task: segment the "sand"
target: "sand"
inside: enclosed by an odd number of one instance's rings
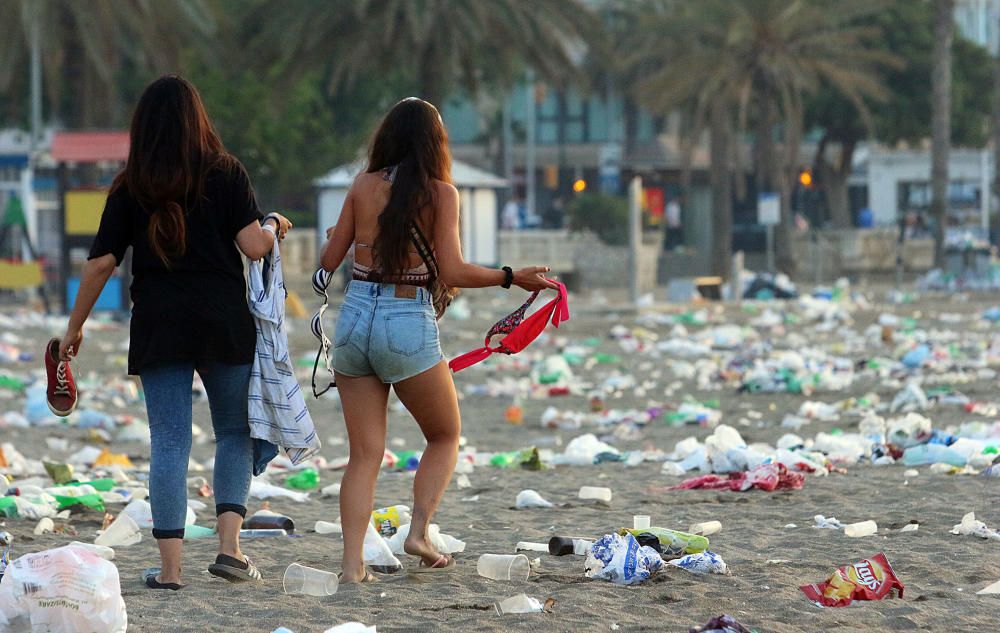
[[[628,468],[617,462],[584,467],[562,467],[540,472],[477,467],[468,489],[449,488],[436,519],[442,530],[468,543],[453,574],[417,578],[403,574],[382,577],[373,585],[345,587],[329,598],[283,595],[280,578],[287,564],[294,562],[338,571],[342,540],[312,532],[314,521],[338,519],[337,498],[314,498],[305,503],[272,499],[270,507],[296,520],[296,538],[247,540],[243,547],[265,575],[261,584],[232,586],[206,573],[215,553],[212,539],[186,542],[184,575],[189,586],[179,593],[148,591],[139,580],[141,569],[158,563],[154,541],[148,533],[140,544],[116,551],[131,632],[222,631],[269,632],[279,626],[311,633],[351,620],[377,625],[379,631],[683,631],[725,612],[761,632],[830,631],[996,631],[998,598],[974,593],[1000,578],[1000,543],[947,533],[970,510],[990,526],[1000,525],[997,479],[933,474],[923,466],[918,477],[904,477],[905,466],[851,465],[844,474],[807,478],[803,490],[774,492],[657,491],[681,479],[661,474],[658,462]],[[553,535],[599,536],[631,523],[633,514],[651,514],[654,525],[682,529],[698,521],[720,520],[724,531],[711,537],[712,549],[727,561],[731,575],[699,576],[670,567],[641,586],[621,587],[584,577],[583,557],[538,555],[541,565],[527,582],[495,582],[478,577],[475,562],[481,553],[511,553],[517,541],[545,541]],[[526,401],[524,426],[512,426],[502,419],[507,400],[475,396],[461,400],[467,444],[489,452],[533,445],[555,448],[585,431],[542,430],[537,420],[546,406],[585,411],[587,399],[580,396]],[[865,603],[842,609],[818,609],[797,589],[800,585],[825,579],[835,568],[883,551],[906,586],[904,599]],[[787,431],[778,425],[786,413],[796,412],[804,396],[765,394],[741,395],[731,388],[703,392],[687,383],[677,394],[720,398],[725,422],[736,426],[748,441],[774,442]],[[519,301],[491,291],[466,293],[473,299],[473,319],[443,324],[446,355],[472,348],[491,321]],[[574,297],[574,317],[562,330],[572,340],[601,336],[603,352],[621,352],[607,336],[611,325],[635,319],[607,312],[605,300]],[[910,305],[886,307],[855,313],[854,330],[864,329],[883,309],[908,317],[919,310],[918,325],[949,328],[934,319],[940,311],[975,314],[993,300],[990,296],[960,303],[949,297],[930,297]],[[106,355],[98,349],[121,345],[126,329],[90,332],[76,371],[111,376],[122,374],[120,349]],[[74,450],[87,438],[84,429],[0,429],[0,436],[30,457],[64,456],[45,448],[45,436],[69,437]],[[310,400],[310,407],[325,445],[322,455],[330,460],[347,455],[342,418],[335,402]],[[710,429],[670,426],[661,420],[652,423],[636,437],[614,441],[621,450],[655,446],[669,452],[675,443],[691,434],[704,439]],[[837,531],[810,528],[817,513],[849,522],[874,519],[883,530],[919,520],[919,532],[852,539]],[[377,506],[411,502],[412,473],[383,472],[378,483]],[[67,536],[31,536],[33,522],[8,520],[5,528],[15,534],[17,555],[65,544]],[[555,599],[550,613],[497,616],[493,602],[522,592],[541,600]],[[422,444],[417,426],[406,414],[390,412],[390,449],[419,449]],[[517,511],[513,507],[517,492],[530,487],[563,507]],[[608,486],[615,494],[609,506],[584,505],[575,499],[580,485]],[[855,385],[851,392],[814,394],[812,398],[831,402],[872,390],[889,399],[895,391],[873,382]],[[991,379],[957,386],[973,399],[996,399],[997,382]],[[931,411],[936,426],[979,418],[952,406]],[[85,514],[72,520],[85,542],[93,539],[101,517]],[[798,432],[806,438],[833,427],[853,428],[856,417],[833,422],[813,422]],[[296,355],[313,349],[305,320],[291,338]],[[808,324],[794,327],[820,346],[837,344],[837,331],[817,335]],[[628,393],[608,406],[643,406],[663,392],[659,387],[640,400]],[[456,376],[460,388],[485,381],[485,371],[472,369]],[[51,331],[31,328],[16,333],[39,348]],[[141,460],[148,457],[148,447],[122,444],[112,446]],[[196,404],[195,422],[209,431],[208,407],[204,402]],[[624,355],[620,370],[638,372],[644,358]],[[724,320],[745,323],[752,315],[729,306]],[[195,445],[194,458],[202,462],[213,454],[211,442]],[[613,369],[603,365],[581,373],[585,379],[598,379]],[[21,410],[23,398],[0,400],[0,410]],[[751,409],[765,414],[745,427],[736,424]],[[341,471],[323,471],[322,486],[340,481]],[[213,525],[213,512],[199,512],[199,524]],[[251,498],[251,513],[262,504]],[[533,352],[554,351],[540,344]]]

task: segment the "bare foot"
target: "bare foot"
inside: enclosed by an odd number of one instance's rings
[[[408,555],[420,557],[425,566],[433,566],[441,559],[442,554],[436,550],[428,540],[415,535],[411,532],[405,541],[403,549]]]

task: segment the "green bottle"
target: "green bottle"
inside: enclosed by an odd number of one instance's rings
[[[88,508],[103,512],[105,510],[103,500],[99,494],[88,494],[79,496],[70,496],[54,495],[59,505],[59,511],[69,507],[80,504]]]
[[[0,516],[7,518],[18,518],[18,513],[14,497],[8,496],[0,497]]]

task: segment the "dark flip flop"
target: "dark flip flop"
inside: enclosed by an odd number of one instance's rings
[[[379,582],[377,577],[374,575],[368,567],[365,567],[365,575],[359,580],[354,583],[344,583],[347,584],[357,584],[372,583]],[[342,579],[342,572],[337,574],[338,580]]]
[[[227,580],[228,582],[235,583],[258,581],[262,580],[262,576],[260,572],[246,556],[242,562],[235,558],[220,553],[216,558],[216,562],[208,567],[209,573],[217,577]]]
[[[161,568],[148,568],[142,572],[142,578],[146,587],[153,589],[163,589],[175,591],[179,590],[187,586],[186,584],[174,583],[162,583],[156,580],[156,576],[161,573]]]

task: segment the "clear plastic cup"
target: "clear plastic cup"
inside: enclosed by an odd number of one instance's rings
[[[498,615],[511,614],[520,614],[542,612],[543,606],[539,601],[524,594],[520,594],[497,602],[494,605]]]
[[[314,528],[315,532],[319,534],[338,534],[342,533],[341,523],[337,523],[322,521],[317,521]]]
[[[862,537],[874,535],[876,534],[878,530],[876,522],[871,520],[846,525],[844,528],[845,535],[849,537]]]
[[[140,527],[132,517],[124,512],[121,512],[118,516],[101,535],[96,538],[94,542],[97,545],[113,548],[133,545],[141,541],[142,536]]]
[[[604,487],[584,486],[580,488],[578,495],[580,500],[591,500],[608,503],[612,500],[612,493],[611,489]]]
[[[480,576],[494,580],[505,580],[526,581],[530,574],[530,561],[526,556],[522,555],[483,554],[479,559],[477,565],[477,571]]]
[[[710,536],[722,531],[722,524],[718,521],[708,521],[706,522],[697,523],[691,525],[688,531],[692,534],[706,536]]]
[[[293,563],[286,568],[283,578],[283,589],[286,594],[299,594],[322,597],[332,595],[337,592],[339,579],[335,573],[325,571]]]
[[[650,528],[651,523],[651,519],[649,515],[633,515],[633,529],[646,529]]]

